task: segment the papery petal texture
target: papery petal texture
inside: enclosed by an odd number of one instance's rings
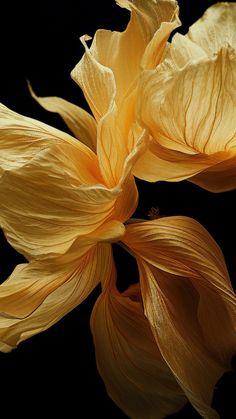
[[[88,146],[92,150],[96,153],[97,131],[97,126],[95,121],[93,117],[86,111],[80,107],[67,101],[64,99],[57,97],[38,97],[33,91],[30,85],[28,83],[32,97],[45,109],[51,112],[54,112],[59,114],[67,125],[75,137]]]
[[[109,187],[114,186],[123,175],[123,168],[129,154],[140,141],[140,138],[148,138],[144,134],[144,130],[138,126],[136,119],[137,88],[142,68],[149,68],[160,62],[165,48],[167,39],[173,29],[179,25],[177,2],[170,0],[149,0],[145,2],[138,0],[117,2],[120,6],[130,10],[131,14],[130,22],[124,32],[120,32],[105,30],[98,30],[95,35],[90,48],[85,43],[90,39],[87,35],[81,38],[85,48],[85,54],[72,72],[72,78],[79,84],[98,123],[97,153],[102,175]]]
[[[111,246],[107,244],[90,245],[90,249],[80,257],[77,254],[78,246],[66,254],[62,257],[56,259],[52,262],[39,262],[35,261],[17,266],[10,277],[0,287],[0,350],[6,352],[11,350],[22,341],[34,335],[47,329],[59,320],[70,311],[85,300],[90,293],[100,281],[104,281],[110,270],[110,264],[112,263],[111,252]]]
[[[180,409],[186,402],[185,396],[162,357],[157,346],[148,321],[144,316],[139,284],[132,286],[124,293],[120,294],[116,289],[114,284],[109,280],[109,286],[106,287],[96,303],[91,318],[91,325],[94,341],[98,369],[104,381],[108,393],[115,402],[129,417],[140,419],[162,418]]]
[[[213,239],[205,229],[197,222],[186,217],[165,217],[150,222],[127,225],[127,233],[123,241],[131,250],[137,258],[140,274],[141,288],[145,313],[151,325],[158,346],[163,357],[190,401],[203,417],[214,418],[218,417],[217,413],[210,407],[212,400],[214,386],[223,373],[230,369],[230,362],[232,357],[236,352],[236,298],[230,282],[222,253]]]
[[[1,155],[0,160],[0,223],[10,243],[28,258],[37,257],[43,258],[51,254],[60,254],[65,252],[78,237],[89,234],[114,216],[114,207],[116,199],[121,191],[120,188],[108,189],[102,182],[96,155],[86,146],[67,134],[34,120],[17,114],[2,106],[1,110],[0,133],[1,137],[0,142]]]
[[[235,149],[236,134],[234,122],[236,115],[236,57],[233,32],[234,28],[231,23],[230,10],[235,13],[235,6],[223,3],[212,9],[199,24],[207,27],[205,36],[214,41],[216,46],[212,45],[211,53],[203,48],[202,44],[199,40],[201,35],[196,22],[196,36],[195,29],[186,36],[175,35],[166,53],[165,59],[156,69],[145,72],[142,77],[140,93],[139,115],[141,124],[150,132],[152,138],[149,144],[149,151],[140,157],[134,169],[134,174],[139,177],[151,181],[165,180],[172,181],[188,179],[211,191],[218,192],[232,189],[236,186],[235,159]],[[219,23],[222,16],[222,29],[219,36],[214,35],[212,28],[211,15]],[[215,174],[215,182],[207,181],[208,171]]]

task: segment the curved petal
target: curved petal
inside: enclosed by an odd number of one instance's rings
[[[83,91],[85,97],[93,113],[94,117],[98,120],[109,111],[113,103],[116,92],[116,88],[114,76],[111,70],[99,62],[93,55],[85,42],[91,39],[86,35],[81,38],[81,40],[85,48],[85,53],[80,62],[76,66],[71,73],[72,78],[77,82]]]
[[[67,125],[76,138],[86,145],[92,150],[96,152],[97,133],[96,122],[92,116],[87,112],[81,108],[61,98],[57,97],[38,97],[34,92],[31,87],[30,83],[28,83],[29,89],[32,97],[45,109],[51,112],[55,112],[59,114]]]
[[[186,217],[168,217],[144,223],[131,224],[127,226],[127,234],[123,240],[137,257],[139,267],[144,309],[163,357],[169,366],[190,401],[203,417],[210,418],[218,417],[215,411],[210,408],[214,386],[219,378],[225,371],[230,369],[231,357],[236,353],[236,298],[229,280],[223,256],[218,246],[206,230],[197,222]]]
[[[28,264],[18,265],[13,273],[7,281],[0,286],[0,350],[6,352],[10,351],[22,341],[32,336],[45,330],[55,323],[75,307],[85,300],[89,294],[101,280],[105,280],[111,261],[111,246],[107,244],[100,244],[92,248],[79,258],[70,261],[64,257],[64,260],[58,259],[55,263],[48,264],[37,262],[32,262]]]
[[[114,210],[115,201],[121,190],[118,188],[111,190],[100,184],[101,179],[96,156],[84,145],[70,136],[37,121],[18,115],[2,106],[0,118],[0,223],[10,243],[29,259],[36,256],[41,258],[50,254],[60,254],[66,252],[76,238],[82,235],[91,233],[110,218]]]
[[[213,54],[219,51],[223,47],[230,46],[236,48],[236,32],[235,28],[236,10],[236,4],[228,2],[221,2],[209,7],[201,18],[191,26],[187,35],[189,38],[204,49],[209,56],[213,56]]]
[[[150,65],[150,61],[153,63],[158,61],[158,57],[162,55],[166,40],[172,29],[178,25],[177,20],[178,7],[176,1],[172,0],[157,0],[159,1],[147,0],[144,2],[140,0],[124,0],[117,1],[118,5],[127,9],[131,12],[131,16],[130,21],[125,31],[121,32],[105,30],[98,30],[95,35],[90,49],[86,48],[85,55],[72,72],[73,79],[80,85],[91,108],[94,114],[97,119],[108,110],[111,98],[115,93],[117,106],[134,84],[140,71],[140,64],[146,48],[158,29],[161,31],[149,47],[143,62],[144,66]],[[169,26],[159,28],[162,22],[168,22],[174,20]],[[115,82],[115,88],[112,82]]]
[[[102,294],[96,303],[92,313],[91,324],[95,347],[98,369],[105,383],[108,394],[121,409],[130,417],[139,419],[148,418],[161,418],[180,409],[186,402],[184,395],[163,359],[159,351],[153,336],[148,321],[144,316],[139,285],[130,287],[125,293],[121,294],[111,284]]]
[[[164,164],[160,164],[160,174],[158,163],[156,169],[156,180],[170,180],[170,167],[169,162],[175,162],[180,168],[173,168],[173,173],[177,174],[176,178],[171,175],[172,180],[180,180],[194,175],[207,168],[219,163],[219,153],[224,153],[220,156],[227,161],[231,156],[231,150],[235,148],[236,134],[234,122],[236,115],[236,100],[235,91],[236,55],[230,49],[222,49],[218,55],[212,60],[202,60],[194,64],[189,64],[180,70],[172,71],[165,70],[165,63],[161,64],[158,70],[146,72],[143,77],[140,102],[140,118],[145,127],[149,129],[152,136],[154,144],[150,146],[150,150],[165,162],[167,160],[166,173]],[[144,178],[144,161],[139,164],[142,178]],[[183,166],[183,174],[180,173]]]
[[[206,170],[191,178],[190,181],[212,192],[222,192],[234,189],[236,185],[236,149],[232,149],[230,153],[227,153],[227,158],[217,164],[210,167]]]

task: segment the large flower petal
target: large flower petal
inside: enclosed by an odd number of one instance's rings
[[[109,281],[109,286],[107,286],[94,307],[91,319],[91,326],[94,339],[97,363],[98,369],[105,383],[108,394],[123,411],[130,417],[140,419],[162,418],[166,415],[174,412],[181,408],[186,402],[184,395],[162,357],[154,339],[148,322],[144,315],[142,305],[139,285],[133,286],[121,295]]]
[[[58,254],[63,253],[68,249],[76,238],[82,235],[91,233],[106,221],[114,211],[115,200],[120,192],[119,188],[110,190],[101,184],[101,178],[96,157],[92,151],[77,140],[62,132],[39,122],[19,115],[2,106],[1,111],[0,130],[0,223],[8,239],[12,245],[29,259],[33,256],[42,257],[52,253]]]
[[[18,265],[10,278],[0,286],[0,350],[6,352],[12,349],[22,341],[42,331],[47,329],[84,300],[99,282],[104,279],[110,271],[110,264],[112,263],[111,248],[110,244],[98,244],[92,248],[79,258],[69,255],[57,260],[53,263],[48,263],[32,262],[28,264]]]
[[[157,157],[167,162],[166,173],[164,164],[160,164],[160,174],[158,163],[156,167],[156,175],[147,173],[147,180],[180,180],[194,175],[225,160],[227,167],[230,159],[232,163],[230,167],[231,175],[234,168],[232,156],[235,152],[236,133],[234,122],[236,115],[236,79],[234,75],[236,71],[236,55],[231,49],[223,49],[211,60],[202,59],[181,69],[169,70],[169,64],[164,62],[157,70],[150,71],[144,75],[140,101],[140,117],[144,126],[150,130],[154,142],[150,149]],[[140,168],[140,177],[144,178],[145,174],[144,166],[146,162],[145,156],[142,165],[141,161],[136,168],[135,174],[139,177],[138,168]],[[170,174],[170,161],[173,168],[172,173],[177,174],[176,178]]]
[[[87,112],[81,108],[61,98],[57,97],[38,97],[33,91],[30,85],[28,83],[30,92],[32,96],[42,107],[51,112],[55,112],[59,114],[63,119],[68,126],[75,137],[85,144],[92,150],[96,153],[97,132],[96,123],[93,117]]]
[[[139,267],[144,307],[162,355],[191,402],[203,417],[214,418],[218,415],[210,407],[214,386],[219,378],[225,371],[230,369],[231,357],[236,353],[236,298],[229,280],[222,253],[214,241],[204,228],[195,221],[185,217],[168,217],[145,223],[131,224],[127,226],[127,235],[123,240],[136,255]]]

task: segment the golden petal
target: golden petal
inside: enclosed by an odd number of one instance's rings
[[[150,143],[150,152],[157,154],[156,179],[154,163],[152,163],[152,174],[147,174],[147,180],[179,180],[192,176],[209,167],[215,166],[216,171],[221,158],[227,160],[231,158],[231,150],[235,148],[236,134],[234,122],[236,115],[236,77],[236,55],[231,49],[223,49],[211,60],[202,59],[194,63],[190,63],[181,69],[176,70],[170,69],[168,64],[164,62],[155,70],[144,72],[141,90],[139,113],[141,122],[150,132],[153,139]],[[142,157],[143,162],[137,163],[135,173],[138,177],[138,164],[140,169],[140,177],[145,178],[145,167],[147,159]],[[158,159],[165,161],[158,164]],[[175,168],[173,162],[180,166]],[[167,160],[166,169],[164,165]],[[207,187],[207,181],[204,187]]]
[[[69,135],[39,122],[19,115],[2,106],[0,116],[0,223],[10,243],[21,253],[29,259],[36,256],[43,258],[51,254],[60,254],[65,252],[79,236],[93,232],[109,218],[114,211],[115,201],[120,192],[119,188],[111,190],[101,184],[101,177],[96,156],[90,149]]]
[[[178,410],[185,404],[186,400],[183,393],[178,385],[160,353],[153,336],[148,322],[144,315],[141,300],[139,284],[131,287],[121,295],[109,281],[109,285],[99,298],[93,310],[91,321],[91,325],[94,341],[98,369],[104,381],[108,394],[115,402],[129,417],[138,419],[149,418],[161,418]]]
[[[230,369],[230,361],[236,350],[236,297],[231,286],[223,256],[218,246],[206,230],[197,222],[186,217],[168,217],[148,222],[131,224],[127,226],[127,234],[123,240],[137,258],[140,274],[141,288],[145,313],[150,322],[154,335],[163,357],[169,366],[189,400],[202,416],[208,418],[218,418],[217,413],[210,407],[212,399],[214,386],[223,373]]]
[[[93,290],[100,280],[105,280],[106,270],[111,262],[111,249],[110,245],[105,244],[94,246],[82,256],[68,263],[67,258],[60,258],[53,263],[49,264],[37,262],[17,266],[15,270],[8,280],[0,286],[0,350],[7,353],[24,340],[47,329],[87,298],[91,291]]]

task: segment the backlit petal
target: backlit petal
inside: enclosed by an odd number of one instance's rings
[[[142,293],[145,312],[150,322],[158,345],[163,357],[171,369],[190,401],[203,417],[210,418],[218,417],[215,411],[210,408],[214,386],[219,378],[225,371],[230,369],[231,357],[236,353],[236,298],[229,280],[223,256],[219,248],[212,238],[200,224],[193,220],[186,217],[168,217],[149,222],[127,225],[127,235],[123,240],[136,255],[139,267]]]
[[[64,253],[79,236],[91,233],[110,218],[114,210],[115,199],[120,192],[119,188],[111,190],[100,184],[101,178],[96,157],[92,151],[77,140],[62,132],[39,122],[19,115],[2,106],[0,128],[0,223],[10,243],[29,259],[34,256],[43,257],[52,253],[59,254]]]
[[[88,146],[92,150],[96,152],[97,131],[95,119],[87,112],[81,108],[61,98],[57,97],[38,97],[33,91],[29,83],[28,85],[32,96],[42,107],[51,112],[55,112],[59,114],[63,119],[75,137]]]
[[[99,281],[104,280],[111,262],[111,249],[109,244],[93,246],[89,251],[79,258],[71,260],[71,255],[58,260],[53,264],[34,262],[22,265],[18,265],[13,273],[7,281],[0,286],[0,350],[6,352],[12,349],[22,341],[48,328],[87,298],[89,294],[95,287]]]
[[[96,356],[98,369],[104,381],[108,394],[115,402],[129,417],[140,419],[162,418],[166,415],[174,412],[181,408],[186,402],[184,395],[162,357],[159,351],[153,336],[148,322],[144,315],[142,306],[139,286],[133,286],[121,295],[111,284],[104,291],[98,300],[92,313],[91,324],[95,346]]]

